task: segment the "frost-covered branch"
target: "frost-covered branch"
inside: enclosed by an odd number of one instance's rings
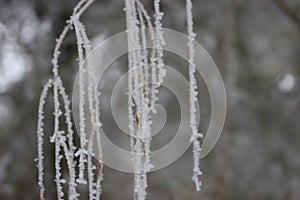
[[[129,128],[131,136],[130,142],[131,146],[133,167],[134,171],[134,199],[138,200],[142,200],[146,198],[147,178],[147,174],[153,166],[150,157],[151,130],[150,126],[152,122],[151,117],[151,112],[155,112],[154,106],[157,99],[158,89],[162,82],[165,74],[164,68],[162,47],[164,43],[162,36],[162,31],[161,22],[162,14],[159,10],[159,1],[155,1],[155,26],[152,25],[150,17],[139,0],[125,0],[126,10],[128,48],[128,66],[129,70],[128,87],[128,94]],[[148,43],[153,43],[153,48],[149,53],[147,47]],[[146,34],[146,27],[148,26],[147,30],[149,34]],[[149,86],[149,82],[151,83],[151,87]]]
[[[194,46],[195,38],[196,34],[193,31],[192,3],[191,0],[186,0],[187,23],[188,33],[189,38],[188,42],[189,56],[189,88],[190,110],[190,127],[192,131],[192,135],[191,136],[190,141],[193,142],[193,161],[194,159],[193,175],[192,179],[195,183],[196,190],[199,191],[201,187],[201,181],[199,180],[199,176],[202,175],[199,164],[200,164],[200,153],[201,149],[199,139],[203,137],[202,134],[198,133],[197,121],[196,116],[197,110],[196,106],[197,100],[197,95],[198,93],[197,88],[197,84],[195,76],[195,60],[194,62],[195,50]]]
[[[100,121],[100,108],[99,95],[94,70],[85,59],[92,49],[84,24],[80,20],[81,15],[94,0],[82,0],[73,8],[73,13],[56,42],[52,59],[53,69],[53,76],[44,87],[40,97],[37,131],[38,155],[38,184],[40,188],[40,199],[45,200],[44,169],[44,163],[43,146],[45,141],[44,124],[44,108],[47,95],[50,89],[53,89],[54,114],[54,129],[50,141],[55,146],[55,180],[58,200],[68,199],[73,200],[78,200],[80,195],[77,188],[81,184],[87,184],[89,192],[89,200],[96,200],[100,199],[102,191],[101,185],[103,178],[102,150],[101,146],[100,129],[102,125]],[[125,0],[128,50],[128,110],[132,166],[134,174],[134,200],[145,200],[147,194],[146,190],[148,186],[147,175],[153,167],[151,163],[151,127],[152,121],[151,114],[156,112],[155,105],[158,99],[159,88],[163,83],[166,72],[163,56],[163,47],[165,43],[163,35],[162,20],[163,14],[160,9],[160,0],[154,0],[154,7],[153,26],[152,19],[148,14],[140,0]],[[80,147],[76,148],[74,144],[74,127],[71,116],[71,103],[63,85],[63,82],[59,73],[59,59],[61,46],[67,34],[74,27],[77,43],[79,74],[79,125]],[[193,157],[194,161],[193,178],[197,190],[200,190],[201,184],[199,177],[202,173],[199,166],[200,158],[200,139],[203,135],[198,132],[196,116],[197,86],[195,75],[195,50],[194,46],[195,34],[193,30],[192,7],[191,0],[186,0],[187,21],[189,38],[188,42],[189,56],[189,72],[190,126],[192,132],[190,140],[193,144]],[[62,171],[62,162],[66,160],[69,178],[64,178]],[[98,163],[93,162],[93,157],[96,153],[100,156]],[[68,195],[64,191],[65,184],[68,184]],[[63,121],[66,126],[63,130]],[[77,162],[75,157],[79,157]],[[98,152],[93,149],[97,148]]]
[[[45,187],[44,184],[44,157],[43,152],[44,134],[45,136],[44,129],[44,117],[45,119],[44,112],[44,108],[47,95],[50,88],[52,87],[53,81],[54,80],[50,79],[49,80],[45,85],[41,94],[40,99],[38,111],[38,116],[37,131],[37,135],[38,159],[37,157],[38,165],[37,163],[38,171],[38,183],[40,190],[40,199],[43,200],[44,200]]]
[[[93,145],[93,138],[88,141],[86,135],[84,109],[84,98],[85,94],[84,89],[84,77],[81,77],[81,83],[80,97],[83,97],[80,102],[81,110],[80,120],[81,124],[80,132],[82,137],[81,147],[75,155],[74,152],[76,149],[73,142],[73,124],[71,120],[71,116],[70,101],[68,95],[67,95],[58,71],[59,67],[58,61],[60,53],[60,48],[64,39],[71,28],[74,25],[77,38],[79,65],[83,67],[84,52],[87,54],[91,49],[88,38],[86,34],[84,26],[79,20],[80,15],[84,12],[93,1],[94,0],[81,0],[73,10],[73,14],[57,40],[54,50],[52,62],[53,66],[53,78],[45,86],[42,93],[39,108],[39,114],[37,134],[38,138],[38,163],[40,194],[40,199],[44,199],[45,188],[43,181],[44,170],[43,163],[43,140],[44,142],[43,122],[44,116],[43,116],[45,100],[47,93],[50,87],[53,87],[54,113],[54,132],[49,141],[55,144],[55,178],[57,193],[57,199],[64,199],[63,184],[65,184],[66,180],[62,178],[61,165],[62,158],[66,158],[69,174],[69,179],[68,183],[69,187],[68,194],[68,199],[73,200],[78,199],[79,195],[76,190],[77,185],[76,181],[76,172],[75,168],[76,164],[74,157],[78,152],[82,152],[79,164],[79,182],[84,184],[84,164],[86,162],[86,154],[89,158],[88,167],[90,199],[99,199],[101,194],[101,181],[103,176],[102,173],[102,165],[97,172],[97,183],[94,179],[94,174],[93,172],[96,168],[92,162],[91,156]],[[99,133],[100,124],[99,119],[100,112],[99,110],[98,93],[94,90],[95,86],[94,82],[89,78],[88,83],[89,107],[91,115],[91,122],[93,131],[91,137]],[[63,116],[67,127],[66,131],[60,130],[60,123]],[[89,153],[87,150],[87,142],[89,147]],[[101,146],[98,147],[98,148],[101,153]]]

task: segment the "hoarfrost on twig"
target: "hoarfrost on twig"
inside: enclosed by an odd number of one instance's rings
[[[73,8],[73,13],[56,42],[52,59],[53,69],[53,78],[46,83],[41,94],[38,113],[37,137],[38,149],[38,184],[40,188],[40,199],[44,200],[45,189],[44,182],[44,160],[43,149],[45,135],[44,130],[44,106],[49,89],[53,89],[54,113],[54,131],[49,141],[55,145],[55,180],[57,192],[57,199],[61,200],[68,196],[68,200],[77,200],[79,196],[77,189],[78,184],[88,184],[90,200],[99,200],[102,190],[101,183],[103,179],[103,166],[101,162],[103,158],[101,145],[100,130],[102,125],[100,121],[100,113],[99,96],[93,70],[89,65],[88,61],[84,62],[84,58],[91,52],[91,45],[84,25],[80,20],[80,16],[90,5],[95,0],[82,0]],[[154,27],[152,24],[151,19],[140,0],[125,0],[128,49],[128,110],[131,154],[134,176],[134,200],[145,200],[147,194],[146,190],[148,186],[147,179],[147,174],[153,167],[150,156],[151,152],[150,148],[152,139],[150,126],[152,123],[151,114],[156,112],[155,104],[158,99],[158,89],[162,84],[166,71],[163,56],[163,47],[165,43],[163,35],[162,21],[163,13],[160,9],[160,0],[154,0]],[[71,117],[70,101],[59,73],[59,64],[60,48],[67,34],[74,27],[77,40],[77,45],[79,72],[79,123],[80,145],[78,149],[74,146],[73,129],[73,123]],[[194,163],[192,179],[195,183],[196,190],[200,191],[201,183],[199,176],[203,174],[200,169],[200,153],[201,149],[200,140],[203,136],[198,131],[196,115],[197,111],[196,105],[198,92],[195,74],[195,52],[194,43],[196,35],[193,31],[192,6],[191,0],[186,0],[187,23],[188,33],[189,75],[190,127],[192,131],[190,139],[193,144],[193,157]],[[63,177],[61,166],[62,160],[66,158],[69,175],[68,186],[68,195],[64,194],[63,185],[67,182]],[[92,158],[95,154],[94,147],[98,147],[99,162],[95,165]],[[63,117],[67,130],[61,130],[61,123]],[[150,51],[147,46],[149,42],[153,45]],[[75,161],[75,156],[79,156],[79,163]],[[78,178],[76,172],[76,166],[78,166]],[[87,181],[85,177],[85,171],[87,171]]]
[[[202,138],[202,134],[198,133],[197,121],[196,116],[197,110],[196,106],[197,100],[197,84],[195,76],[195,63],[194,59],[195,55],[195,50],[194,46],[195,38],[196,34],[193,31],[192,5],[192,4],[191,0],[186,0],[187,23],[188,33],[189,38],[188,42],[189,56],[189,88],[190,110],[190,127],[192,131],[191,138],[190,136],[190,141],[193,142],[193,161],[194,159],[193,175],[192,180],[194,181],[195,185],[197,191],[199,191],[201,187],[201,181],[199,180],[199,176],[203,174],[202,173],[200,169],[200,153],[201,149],[199,139]]]
[[[44,117],[45,119],[44,112],[44,107],[47,95],[50,88],[52,87],[53,81],[54,80],[50,79],[49,80],[45,85],[41,94],[40,99],[38,111],[38,115],[37,132],[38,155],[37,162],[38,160],[37,168],[38,166],[38,184],[40,188],[40,199],[44,199],[45,186],[44,185],[44,162],[43,164],[44,158],[43,152],[44,134]]]
[[[138,200],[142,200],[146,198],[147,178],[147,174],[152,167],[150,160],[150,151],[151,131],[150,126],[151,122],[150,111],[151,111],[150,104],[152,96],[151,96],[149,87],[150,77],[150,72],[156,65],[150,65],[148,57],[149,57],[149,53],[147,49],[147,44],[146,23],[150,33],[150,40],[154,43],[155,33],[149,17],[142,4],[137,0],[125,0],[126,9],[128,48],[129,51],[128,56],[129,79],[128,77],[128,104],[129,124],[130,136],[131,134],[130,142],[132,154],[132,159],[134,174],[134,199]],[[153,52],[152,56],[156,56]],[[157,76],[155,73],[155,80]]]
[[[77,38],[78,54],[80,67],[83,62],[84,56],[84,52],[87,53],[91,49],[89,41],[85,31],[85,27],[79,20],[80,15],[86,10],[93,1],[94,0],[82,0],[74,7],[73,14],[57,40],[54,50],[52,62],[53,66],[53,79],[50,79],[43,89],[41,96],[39,109],[37,135],[38,145],[38,164],[40,195],[40,199],[44,199],[45,187],[43,182],[44,170],[43,162],[44,158],[43,153],[44,131],[43,124],[44,126],[44,107],[45,101],[49,88],[53,88],[54,112],[54,130],[53,134],[50,138],[50,142],[54,143],[55,147],[55,179],[58,199],[64,199],[63,184],[65,184],[66,180],[62,178],[61,166],[61,162],[64,157],[66,158],[69,174],[69,179],[68,183],[69,187],[68,194],[68,199],[73,200],[78,199],[79,195],[76,190],[77,185],[76,181],[76,169],[75,171],[76,162],[74,158],[75,155],[81,155],[79,166],[79,182],[84,184],[84,163],[87,162],[86,155],[89,155],[88,169],[90,188],[89,186],[90,199],[99,199],[101,194],[101,182],[103,178],[102,170],[104,166],[100,165],[96,176],[96,180],[94,180],[94,175],[93,171],[97,168],[92,162],[91,156],[92,154],[93,143],[87,140],[85,127],[84,104],[84,98],[85,94],[83,82],[84,76],[82,78],[80,94],[83,98],[80,103],[82,113],[80,114],[81,127],[80,132],[82,136],[81,148],[74,155],[75,148],[73,141],[73,124],[71,118],[70,101],[64,87],[58,71],[59,67],[58,61],[60,53],[60,48],[64,39],[71,28],[74,24]],[[98,93],[94,90],[95,86],[94,82],[89,76],[88,83],[88,100],[91,116],[93,133],[89,136],[93,137],[96,133],[100,152],[102,153],[101,149],[100,136],[98,135],[101,124],[99,120],[99,100],[94,97],[98,97]],[[64,116],[67,127],[66,131],[60,130],[60,118]],[[60,95],[63,105],[63,109],[60,101]],[[88,143],[89,149],[87,149],[87,144]]]

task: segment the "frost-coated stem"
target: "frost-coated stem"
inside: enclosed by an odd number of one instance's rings
[[[163,37],[162,23],[161,23],[163,15],[163,14],[160,10],[160,0],[154,0],[154,12],[155,10],[154,19],[155,17],[154,23],[155,33],[154,48],[156,52],[154,57],[151,58],[152,74],[151,101],[151,109],[153,113],[156,113],[155,104],[158,99],[157,96],[158,92],[158,88],[159,88],[163,81],[163,79],[166,74],[165,66],[163,60],[163,49],[162,49],[165,44],[165,41]]]
[[[61,168],[60,164],[63,156],[59,154],[61,150],[60,140],[62,132],[59,129],[59,119],[62,114],[62,111],[60,110],[60,106],[58,90],[58,76],[57,76],[55,77],[54,78],[54,125],[54,133],[50,140],[50,142],[54,143],[55,145],[55,178],[57,193],[57,199],[59,200],[63,200],[64,196],[64,194],[62,184],[65,183],[65,180],[61,178],[62,174],[61,173]]]
[[[90,119],[90,126],[91,126],[89,139],[88,140],[88,170],[89,192],[89,196],[91,200],[95,199],[99,199],[102,190],[101,186],[101,182],[103,177],[102,170],[102,165],[100,164],[98,171],[96,181],[95,178],[94,170],[98,168],[92,163],[92,157],[94,154],[93,147],[95,135],[96,135],[98,142],[98,150],[101,157],[102,151],[100,139],[100,133],[99,129],[101,126],[100,120],[99,104],[98,95],[96,87],[96,79],[94,76],[94,70],[92,65],[86,60],[87,70],[88,94],[88,99]],[[83,44],[86,56],[91,52],[90,42],[87,36],[84,25],[78,20],[77,27],[82,37]]]
[[[77,193],[76,188],[77,184],[76,183],[76,169],[75,171],[76,162],[74,159],[74,151],[76,148],[74,145],[73,137],[73,133],[71,117],[70,101],[64,87],[63,88],[62,80],[59,78],[58,80],[59,92],[62,97],[64,103],[65,115],[66,122],[67,128],[68,148],[65,141],[61,145],[63,146],[65,157],[66,158],[68,167],[70,180],[69,181],[69,199],[72,200],[78,199],[79,194]]]
[[[149,106],[150,102],[149,86],[148,81],[149,83],[149,62],[148,60],[147,41],[145,29],[146,28],[145,23],[143,17],[145,17],[147,22],[148,15],[144,12],[146,11],[142,11],[143,7],[142,6],[138,6],[138,10],[139,18],[141,26],[142,48],[142,59],[143,59],[142,63],[144,71],[143,70],[144,76],[144,83],[142,96],[142,109],[143,107],[141,118],[142,136],[143,140],[144,156],[144,172],[142,175],[143,185],[146,190],[147,186],[147,174],[151,169],[154,166],[151,164],[150,153],[151,134],[151,131],[150,126],[152,122],[150,115],[150,110]],[[145,16],[142,15],[144,14]],[[151,31],[151,26],[150,29]]]
[[[78,62],[79,68],[79,121],[80,143],[80,149],[76,152],[76,156],[79,156],[79,177],[77,180],[78,183],[85,184],[87,183],[84,177],[85,165],[87,161],[86,157],[88,153],[86,148],[87,142],[86,130],[85,107],[85,87],[86,69],[84,64],[83,63],[83,57],[84,59],[83,50],[83,40],[79,25],[79,16],[75,14],[72,18],[75,29],[76,36],[77,40]]]
[[[162,84],[164,76],[166,75],[166,71],[164,67],[163,56],[163,51],[162,47],[165,45],[165,41],[163,35],[162,24],[161,22],[163,17],[163,13],[160,10],[160,0],[154,0],[155,19],[155,23],[154,21],[156,31],[155,46],[155,47],[157,51],[157,59],[158,77],[158,81],[159,85]]]
[[[128,107],[129,123],[128,125],[130,133],[130,144],[132,156],[132,161],[134,164],[134,148],[133,150],[134,144],[134,138],[135,130],[134,125],[133,106],[133,99],[130,95],[132,94],[133,88],[133,73],[131,69],[133,66],[133,60],[132,55],[130,52],[131,47],[132,43],[132,34],[130,30],[127,34],[127,40],[129,53],[128,54]],[[131,10],[130,0],[125,0],[126,17],[127,27],[128,31],[130,29],[132,25],[131,14],[132,11]],[[135,171],[135,166],[133,163],[133,171]]]
[[[197,121],[196,116],[197,110],[196,106],[197,100],[197,84],[195,76],[195,60],[194,62],[195,50],[194,46],[195,38],[196,34],[193,31],[192,5],[192,4],[191,0],[186,0],[187,23],[188,33],[189,39],[188,43],[189,55],[189,88],[190,110],[190,127],[192,131],[192,134],[189,141],[193,142],[193,157],[194,163],[192,180],[194,181],[195,185],[197,191],[200,191],[201,187],[201,181],[199,180],[199,176],[203,174],[202,173],[200,167],[200,153],[201,149],[199,139],[202,138],[202,134],[198,133]]]
[[[44,129],[44,117],[45,119],[44,112],[44,107],[47,95],[50,88],[52,87],[53,81],[52,79],[49,79],[47,83],[45,85],[42,91],[40,98],[38,112],[37,134],[38,154],[38,165],[37,163],[38,171],[38,183],[40,190],[40,200],[44,200],[44,194],[45,190],[44,181],[44,165],[43,161],[44,159],[43,152],[44,134],[45,136]]]
[[[151,138],[151,132],[148,124],[150,119],[149,117],[150,111],[148,107],[150,100],[149,90],[147,85],[149,74],[149,70],[146,45],[147,45],[144,16],[148,24],[150,22],[149,17],[143,8],[142,4],[137,0],[125,0],[126,8],[126,14],[128,34],[128,48],[129,52],[128,57],[129,72],[128,85],[128,96],[129,126],[131,137],[130,141],[134,174],[134,200],[143,200],[146,198],[147,178],[147,173],[150,168],[150,147],[149,142]],[[141,31],[138,26],[139,24],[141,28]]]
[[[134,95],[133,93],[137,87],[139,79],[138,77],[137,64],[138,64],[137,51],[135,51],[137,48],[137,34],[138,28],[137,24],[135,3],[134,0],[125,0],[128,37],[128,51],[129,49],[128,58],[129,77],[128,80],[128,99],[129,121],[129,126],[131,138],[130,139],[130,143],[132,155],[133,168],[134,172],[134,199],[139,200],[143,199],[141,194],[142,190],[140,189],[141,183],[141,178],[140,174],[141,170],[141,161],[139,152],[141,148],[140,140],[135,138],[137,135],[138,137],[137,124],[134,123],[137,122],[138,116],[138,109],[140,105],[138,90]],[[136,107],[136,113],[132,112],[134,107]],[[135,95],[137,98],[134,98]]]

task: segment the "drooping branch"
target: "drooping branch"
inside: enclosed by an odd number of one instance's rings
[[[71,114],[70,103],[68,95],[66,94],[64,86],[58,71],[59,67],[59,61],[60,49],[64,39],[72,26],[74,26],[77,39],[79,66],[83,64],[84,55],[91,51],[90,43],[86,34],[84,26],[79,20],[80,15],[86,10],[93,1],[94,0],[82,0],[74,7],[73,14],[57,40],[54,50],[52,62],[53,66],[53,78],[45,86],[41,96],[39,111],[38,127],[37,131],[38,139],[38,167],[39,175],[40,199],[44,199],[45,188],[43,181],[44,172],[43,161],[43,140],[44,142],[43,122],[44,118],[43,111],[46,96],[49,88],[53,88],[54,112],[54,132],[49,141],[55,144],[55,178],[57,193],[57,199],[64,199],[63,185],[67,182],[62,178],[61,167],[61,162],[64,157],[66,158],[69,173],[69,177],[68,186],[69,184],[68,197],[69,200],[74,200],[78,199],[79,195],[76,190],[77,185],[76,181],[76,172],[75,168],[76,164],[74,157],[79,152],[87,152],[80,158],[79,167],[79,183],[84,183],[84,172],[83,172],[85,163],[88,162],[89,191],[89,199],[99,199],[102,191],[101,187],[102,173],[103,165],[99,165],[96,178],[98,180],[95,180],[93,170],[97,168],[92,163],[93,136],[97,134],[98,146],[99,152],[101,152],[99,129],[101,125],[99,118],[100,113],[99,110],[98,93],[95,89],[95,83],[90,76],[88,79],[88,102],[91,115],[91,123],[92,131],[88,141],[86,137],[85,115],[80,115],[81,125],[80,129],[83,143],[75,155],[75,148],[73,138],[73,124],[71,120]],[[60,119],[64,113],[65,121],[68,131],[60,130]],[[84,85],[81,84],[80,96],[85,96]],[[80,105],[84,114],[84,104],[81,100]],[[65,109],[62,109],[62,104]],[[81,83],[84,83],[83,79]],[[86,160],[86,156],[89,158]],[[60,103],[61,100],[63,104]]]
[[[49,90],[52,86],[53,84],[53,80],[51,79],[49,79],[48,83],[46,83],[41,94],[40,99],[38,111],[38,115],[37,132],[37,137],[38,157],[37,159],[38,163],[37,165],[38,169],[38,183],[40,190],[40,200],[44,200],[45,187],[44,184],[44,157],[43,152],[44,146],[43,148],[44,140],[44,134],[45,136],[44,129],[44,120],[45,116],[44,115],[44,108],[47,95]]]
[[[125,0],[126,10],[128,48],[128,66],[129,70],[128,87],[128,107],[129,117],[130,141],[134,174],[134,200],[143,200],[146,198],[147,178],[147,174],[153,166],[150,160],[150,156],[151,130],[150,126],[152,122],[151,117],[151,111],[154,106],[152,106],[157,98],[158,78],[162,73],[158,74],[163,69],[158,70],[158,62],[163,59],[158,57],[163,55],[158,53],[160,48],[156,48],[160,41],[156,41],[157,35],[157,31],[152,25],[150,18],[140,1],[136,0]],[[153,49],[149,52],[147,49],[148,42],[153,43]],[[149,33],[149,37],[146,33],[146,29]],[[152,84],[150,88],[149,82]]]
[[[71,16],[56,43],[52,60],[53,68],[53,77],[45,86],[42,92],[40,102],[37,136],[38,140],[38,163],[40,195],[40,199],[44,200],[45,188],[44,184],[43,147],[45,135],[43,127],[44,123],[44,106],[49,88],[53,89],[54,112],[54,131],[49,141],[55,145],[55,180],[57,192],[57,199],[62,200],[68,196],[68,200],[76,200],[80,197],[77,191],[78,184],[87,184],[89,191],[89,200],[99,200],[102,190],[101,183],[103,179],[103,170],[100,131],[101,126],[100,115],[99,94],[96,89],[96,79],[93,75],[93,70],[84,59],[91,51],[91,46],[84,26],[80,19],[81,14],[92,4],[93,0],[81,0],[75,7]],[[163,36],[162,20],[163,14],[160,9],[160,0],[154,0],[154,25],[152,25],[151,19],[140,0],[125,0],[127,29],[128,51],[128,105],[130,140],[134,177],[134,200],[145,200],[147,194],[146,190],[148,186],[147,175],[153,167],[150,156],[151,152],[150,148],[152,139],[150,126],[152,122],[151,114],[156,112],[155,105],[158,99],[158,89],[162,85],[166,72],[163,57],[163,47],[165,43]],[[59,63],[60,49],[64,39],[73,26],[77,41],[77,45],[79,72],[79,123],[80,147],[76,149],[73,139],[73,123],[71,119],[70,101],[64,87],[59,71]],[[197,190],[200,190],[201,184],[199,177],[202,173],[199,166],[200,152],[200,139],[203,135],[198,132],[196,117],[197,85],[195,75],[195,65],[194,61],[195,51],[194,46],[195,34],[193,30],[192,7],[191,0],[186,0],[187,20],[189,40],[188,42],[189,56],[190,102],[190,127],[192,131],[191,140],[193,144],[194,161],[193,178]],[[67,161],[69,175],[68,186],[68,195],[65,195],[63,186],[67,183],[61,171],[63,159]],[[94,148],[96,142],[100,161],[95,165],[91,157],[95,155]],[[67,127],[62,131],[62,116]],[[74,161],[76,156],[80,157],[78,162]],[[78,165],[78,171],[78,178],[75,170]],[[152,50],[147,48],[151,43]]]
[[[203,174],[202,173],[200,169],[200,149],[201,151],[200,143],[199,139],[203,137],[203,135],[199,133],[198,132],[197,121],[196,117],[197,109],[196,107],[198,90],[197,92],[197,84],[195,76],[196,71],[195,68],[195,59],[194,61],[195,53],[195,49],[194,44],[196,35],[193,30],[192,6],[192,4],[191,0],[186,0],[187,23],[188,33],[189,39],[188,43],[189,55],[189,88],[190,110],[190,127],[192,131],[192,135],[191,136],[190,141],[193,142],[193,157],[194,163],[192,180],[194,181],[195,185],[197,191],[199,191],[201,187],[201,181],[199,180],[199,176]]]

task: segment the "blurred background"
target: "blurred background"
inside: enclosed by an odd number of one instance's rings
[[[216,63],[224,79],[228,101],[228,109],[226,123],[221,137],[213,151],[202,162],[203,180],[203,190],[197,193],[191,180],[192,172],[192,155],[190,149],[172,165],[162,170],[150,173],[149,178],[148,199],[180,200],[184,199],[223,200],[298,200],[300,196],[300,102],[300,0],[194,0],[194,17],[197,40],[208,52]],[[55,40],[61,32],[77,1],[73,0],[0,0],[0,200],[38,199],[37,172],[36,164],[34,160],[37,156],[36,139],[37,105],[42,88],[51,74],[51,61]],[[120,0],[97,0],[83,15],[82,20],[87,27],[87,33],[94,44],[126,29],[125,21],[124,2]],[[109,103],[113,86],[121,75],[127,71],[126,56],[112,64],[100,84],[103,120],[105,133],[119,145],[128,148],[128,137],[120,131],[112,119]],[[132,175],[104,167],[103,199],[132,199]],[[153,148],[160,148],[174,136],[179,123],[179,106],[174,95],[163,89],[165,95],[161,94],[160,102],[166,109],[168,116],[165,126],[153,141]],[[68,93],[71,94],[72,86],[77,69],[76,61],[77,57],[75,35],[71,31],[63,44],[60,62],[63,79]],[[185,0],[161,0],[164,16],[163,23],[164,27],[186,33]],[[208,92],[202,78],[198,75],[198,83],[200,92],[199,101],[201,109],[200,131],[205,133],[210,119],[210,104]],[[53,149],[52,144],[46,144],[46,199],[55,199],[56,195],[54,186]],[[48,133],[46,140],[50,136],[53,124],[51,93],[47,104],[46,129]],[[167,55],[167,61],[176,66],[183,75],[187,76],[187,63]],[[152,0],[142,0],[149,13],[153,14]],[[83,199],[87,199],[86,194],[87,188],[81,187]]]

